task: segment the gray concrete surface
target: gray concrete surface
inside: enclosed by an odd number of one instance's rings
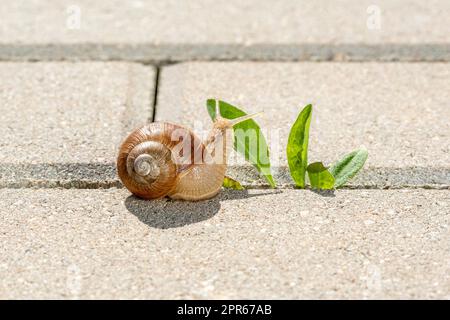
[[[124,190],[1,189],[0,196],[2,203],[0,215],[0,298],[232,298],[427,298],[450,299],[450,216],[448,191],[418,190],[348,190],[322,195],[302,190],[230,192],[221,192],[216,199],[195,203],[172,201],[144,201],[133,198]]]
[[[450,168],[417,167],[396,168],[390,167],[369,167],[365,166],[357,175],[346,183],[342,188],[357,189],[400,189],[409,188],[440,189],[450,189]],[[228,167],[227,175],[236,179],[246,188],[268,188],[268,183],[252,166],[246,165],[247,166],[238,165]],[[294,188],[295,185],[290,175],[289,169],[286,165],[279,167],[272,167],[272,171],[275,175],[278,188]]]
[[[26,163],[12,163],[0,164],[0,188],[29,188],[33,187],[44,188],[53,188],[57,187],[68,188],[81,188],[85,189],[100,188],[123,187],[116,173],[116,166],[112,159],[110,163],[76,163],[40,163],[36,164]]]
[[[450,299],[450,126],[450,57],[449,0],[389,0],[247,1],[229,0],[37,1],[7,1],[0,6],[0,190],[0,299],[47,298],[79,299],[110,298],[199,299],[274,298]],[[152,119],[155,93],[157,98],[156,120],[167,120],[185,124],[201,134],[211,125],[205,106],[206,98],[220,98],[251,112],[264,111],[266,115],[258,120],[268,136],[272,153],[272,166],[280,189],[268,189],[255,170],[238,157],[231,158],[230,174],[251,189],[243,191],[222,190],[216,198],[196,203],[167,200],[145,201],[133,197],[122,187],[115,173],[116,148],[132,129]],[[366,168],[346,187],[352,189],[324,192],[294,189],[286,167],[285,146],[289,130],[301,108],[311,102],[314,106],[310,145],[310,161],[324,161],[326,165],[363,144],[370,151]],[[269,60],[277,62],[194,62],[190,60]],[[162,63],[157,91],[155,67],[130,61]],[[192,62],[171,65],[164,63],[187,60]],[[303,60],[336,62],[289,62]],[[367,61],[347,64],[341,61]]]
[[[82,178],[101,183],[115,178],[114,172],[109,169],[115,162],[118,146],[128,133],[137,126],[146,122],[152,115],[155,73],[153,68],[136,64],[122,63],[0,63],[0,72],[2,76],[0,80],[0,144],[1,148],[0,161],[0,185],[9,185],[23,181],[60,179],[69,181],[81,176],[80,172],[86,172]],[[103,174],[92,176],[95,171]],[[96,165],[104,169],[95,169]]]
[[[27,164],[0,164],[0,188],[76,188],[87,189],[119,187],[123,186],[116,174],[115,164],[87,163],[45,164]],[[413,188],[436,189],[450,189],[450,168],[429,168],[425,167],[403,168],[382,168],[366,167],[358,173],[356,177],[347,182],[344,188],[357,189],[394,189]],[[267,181],[259,175],[257,171],[251,166],[230,166],[227,171],[227,175],[235,178],[246,188],[255,189],[268,188]],[[272,167],[278,188],[293,188],[294,184],[287,167]]]
[[[148,61],[172,61],[202,59],[220,59],[237,60],[242,59],[275,60],[367,60],[450,61],[450,34],[448,24],[450,5],[447,0],[432,0],[425,2],[417,0],[372,0],[260,1],[218,0],[175,1],[160,0],[106,1],[73,0],[53,1],[32,1],[21,0],[5,2],[0,9],[0,59],[32,59],[87,59],[118,59]]]
[[[256,120],[265,129],[272,153],[271,158],[277,177],[283,182],[287,182],[285,147],[290,128],[302,107],[311,102],[314,106],[310,132],[309,162],[318,161],[330,164],[345,154],[363,145],[369,150],[369,157],[366,165],[368,169],[354,185],[372,187],[413,186],[450,187],[449,153],[450,129],[448,125],[450,114],[450,63],[314,63],[310,62],[296,63],[259,63],[195,62],[178,64],[164,67],[161,72],[156,113],[156,120],[171,120],[194,128],[201,134],[212,125],[205,106],[207,98],[219,98],[240,107],[250,113],[264,110],[264,115]],[[231,157],[230,164],[239,166],[243,164],[241,157]],[[241,179],[248,175],[248,171],[237,171],[233,174]]]

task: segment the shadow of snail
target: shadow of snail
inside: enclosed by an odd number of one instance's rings
[[[125,202],[126,208],[142,222],[152,227],[162,229],[180,227],[208,219],[215,215],[220,210],[220,202],[226,200],[239,199],[262,195],[263,193],[249,194],[247,190],[239,191],[222,191],[222,186],[227,167],[228,142],[232,141],[230,129],[237,124],[252,119],[256,114],[246,115],[233,119],[223,118],[220,114],[219,103],[216,99],[215,110],[216,116],[211,130],[204,142],[188,128],[183,126],[167,122],[154,122],[137,129],[130,134],[121,145],[117,161],[117,173],[124,186],[134,195],[127,198]]]
[[[222,201],[243,199],[272,194],[281,193],[279,190],[268,192],[259,192],[251,195],[247,190],[224,190],[215,197],[211,199],[194,202],[165,199],[148,201],[131,195],[125,201],[125,205],[128,211],[137,217],[141,222],[146,224],[151,227],[162,229],[175,228],[203,221],[213,217],[220,209]]]

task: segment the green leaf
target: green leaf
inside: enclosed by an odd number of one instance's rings
[[[288,140],[287,149],[287,157],[290,173],[294,181],[298,187],[303,188],[305,187],[305,177],[307,165],[307,158],[309,134],[309,130],[312,112],[312,106],[310,103],[302,110],[291,129]]]
[[[350,153],[346,155],[339,161],[333,165],[330,169],[331,174],[335,177],[335,188],[339,187],[343,185],[350,179],[354,177],[357,173],[363,166],[368,156],[368,152],[365,148],[361,148]]]
[[[326,190],[333,189],[334,183],[335,183],[335,179],[331,173],[324,166],[322,162],[315,162],[308,165],[307,170],[310,182],[312,188],[317,189],[321,189]]]
[[[273,189],[276,185],[271,173],[269,153],[268,146],[259,126],[253,119],[250,119],[233,126],[234,136],[234,149],[243,155],[247,161],[248,161],[263,175]],[[246,113],[238,108],[223,101],[219,101],[219,109],[222,117],[228,119],[234,119],[246,115]],[[215,110],[215,99],[207,99],[207,110],[212,120],[214,121],[216,117]],[[244,134],[244,137],[239,137],[239,134]]]
[[[223,187],[228,188],[234,189],[237,190],[242,190],[244,189],[241,184],[237,181],[229,177],[226,177],[225,175],[223,183]]]

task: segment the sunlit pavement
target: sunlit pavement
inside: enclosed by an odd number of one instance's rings
[[[450,34],[448,30],[450,4],[447,0],[423,1],[345,1],[345,5],[327,1],[95,1],[38,2],[16,1],[2,4],[0,26],[0,269],[0,298],[192,298],[201,299],[240,298],[450,298],[450,144]],[[243,191],[222,190],[216,198],[198,203],[167,200],[145,201],[133,197],[121,184],[114,169],[119,143],[135,128],[152,120],[181,123],[203,135],[212,125],[205,106],[207,98],[219,98],[250,112],[265,112],[257,119],[270,144],[272,169],[279,188],[271,190],[254,168],[232,154],[228,173],[250,189]],[[302,106],[313,103],[309,159],[329,165],[351,150],[365,146],[370,154],[364,169],[342,189],[331,192],[296,190],[288,172],[285,152],[288,132]]]

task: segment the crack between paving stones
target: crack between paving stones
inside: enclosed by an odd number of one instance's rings
[[[156,110],[157,106],[158,96],[160,81],[159,82],[160,78],[161,67],[159,66],[154,66],[155,68],[154,86],[153,97],[153,102],[151,112],[150,122],[154,122],[156,118]]]
[[[116,174],[115,164],[93,163],[82,164],[78,163],[57,163],[55,164],[0,164],[0,188],[62,188],[85,189],[108,188],[119,188],[123,187]],[[440,167],[430,168],[426,167],[382,168],[368,167],[362,171],[342,189],[450,189],[450,168]],[[230,166],[226,175],[234,177],[245,187],[249,189],[268,189],[269,187],[252,167],[242,166]],[[277,167],[272,169],[277,180],[279,189],[291,189],[295,187],[290,177],[288,167]]]
[[[31,62],[44,61],[124,61],[158,65],[176,62],[199,61],[285,61],[289,62],[306,61],[333,61],[346,62],[350,61],[361,62],[371,61],[376,62],[450,62],[449,50],[450,45],[446,43],[431,43],[413,44],[403,43],[357,44],[304,43],[296,44],[257,44],[247,45],[227,43],[211,44],[161,44],[143,43],[128,45],[121,43],[99,44],[88,43],[62,44],[18,44],[9,43],[0,45],[0,61],[27,61]]]

